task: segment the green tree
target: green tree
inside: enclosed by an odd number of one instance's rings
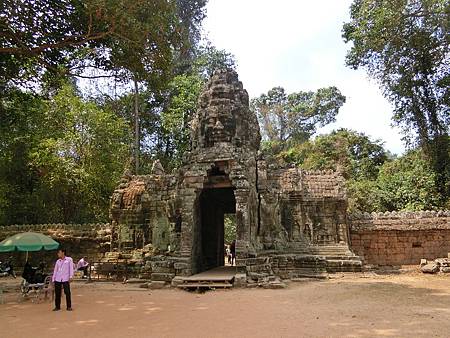
[[[236,219],[235,214],[226,214],[224,218],[224,243],[227,244],[231,244],[235,239],[236,241]]]
[[[382,142],[378,140],[373,141],[367,136],[361,133],[345,129],[340,129],[329,134],[317,136],[315,139],[296,145],[282,152],[278,155],[277,160],[282,163],[292,163],[297,165],[304,169],[311,170],[324,170],[326,169],[337,170],[343,175],[346,180],[347,191],[350,211],[365,211],[370,212],[379,210],[377,183],[380,168],[388,161],[391,156],[384,148]]]
[[[379,169],[388,158],[389,155],[380,140],[371,140],[368,136],[358,132],[346,129],[340,129],[329,134],[317,136],[314,140],[294,147],[280,154],[280,155],[286,162],[295,163],[306,169],[321,170],[327,169],[338,170],[348,179],[370,179],[372,180],[377,178]]]
[[[189,149],[189,124],[197,108],[198,97],[203,86],[215,69],[235,69],[235,61],[233,56],[225,51],[209,45],[197,47],[196,56],[185,73],[176,75],[161,88],[149,87],[145,88],[139,93],[140,129],[140,144],[142,161],[141,166],[141,172],[146,173],[151,167],[151,162],[155,159],[159,159],[164,166],[169,170],[180,165],[183,153]],[[134,94],[126,93],[116,99],[104,96],[100,101],[119,115],[128,121],[130,128],[134,126]]]
[[[189,125],[196,110],[199,95],[205,83],[216,69],[235,69],[236,65],[234,57],[224,50],[220,50],[209,44],[199,47],[197,56],[192,63],[190,72],[176,76],[169,83],[166,93],[166,100],[162,109],[160,131],[164,145],[160,152],[159,158],[167,167],[172,168],[180,165],[183,153],[189,149],[189,138],[190,130]]]
[[[52,99],[44,100],[39,96],[16,91],[8,96],[8,100],[2,101],[2,121],[10,131],[2,130],[2,134],[10,136],[3,139],[1,145],[0,178],[0,193],[4,194],[0,199],[6,207],[0,218],[3,223],[76,222],[105,221],[108,217],[109,198],[121,173],[129,152],[128,132],[124,121],[108,111],[100,108],[94,103],[85,101],[78,96],[71,85],[65,85]]]
[[[158,77],[170,69],[172,50],[182,43],[182,33],[177,16],[177,5],[175,1],[156,0],[152,1],[140,0],[133,1],[87,0],[37,0],[33,1],[15,0],[5,0],[0,10],[0,52],[3,80],[26,81],[31,77],[40,78],[45,72],[66,74],[71,73],[80,76],[91,76],[83,73],[88,67],[115,72],[95,76],[126,76],[131,72],[133,76],[141,78]]]
[[[46,107],[45,103],[39,96],[14,89],[8,89],[0,98],[0,214],[0,224],[36,222],[37,218],[35,198],[35,189],[40,173],[33,170],[29,165],[30,159],[28,155],[43,131],[41,125]],[[41,210],[41,214],[45,214],[47,210]]]
[[[163,155],[164,163],[168,167],[177,167],[181,162],[182,156],[185,151],[189,150],[189,140],[190,132],[189,123],[197,108],[197,100],[204,83],[201,77],[195,74],[189,75],[180,75],[175,77],[169,84],[169,88],[170,98],[166,109],[161,114],[161,131],[164,135],[165,142],[164,157]]]
[[[450,48],[448,30],[450,4],[447,0],[355,0],[350,8],[351,20],[343,26],[343,37],[346,42],[353,42],[347,56],[347,65],[355,69],[363,68],[380,83],[385,95],[394,105],[393,121],[405,129],[405,136],[417,135],[419,147],[423,149],[431,165],[442,202],[450,196],[450,184],[449,133],[450,113],[449,107],[450,99],[450,65],[449,60]]]
[[[309,139],[316,131],[317,127],[321,127],[335,121],[335,118],[340,108],[345,102],[345,98],[336,87],[321,88],[315,92],[301,92],[286,94],[282,87],[275,87],[266,94],[263,94],[259,97],[252,100],[251,104],[252,108],[256,113],[262,130],[263,139],[272,148],[277,152],[294,143],[300,143]]]
[[[441,206],[434,173],[431,169],[430,165],[420,150],[415,150],[391,162],[387,162],[381,167],[379,176],[376,182],[377,206],[377,211],[409,210],[407,211],[428,210],[436,209]]]

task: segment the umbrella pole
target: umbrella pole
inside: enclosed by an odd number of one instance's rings
[[[27,250],[26,253],[26,263],[28,260],[29,253]]]

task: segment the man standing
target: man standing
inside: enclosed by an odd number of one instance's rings
[[[66,297],[66,303],[67,311],[72,311],[71,302],[70,282],[74,274],[74,264],[72,258],[67,256],[65,249],[58,249],[57,255],[59,259],[56,261],[52,278],[55,288],[55,307],[52,311],[59,311],[61,303],[61,289],[64,288],[64,293]]]
[[[236,265],[236,240],[233,240],[230,246],[231,258],[231,266]]]

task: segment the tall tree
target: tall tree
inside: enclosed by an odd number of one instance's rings
[[[288,163],[294,163],[306,169],[319,170],[331,169],[340,171],[346,179],[351,179],[355,180],[364,179],[368,179],[373,180],[377,178],[380,167],[387,161],[390,156],[384,148],[382,142],[378,140],[372,140],[365,134],[346,129],[340,129],[327,134],[317,136],[311,141],[296,145],[280,153],[279,157]]]
[[[44,99],[40,96],[15,90],[2,100],[0,131],[3,136],[0,145],[0,201],[3,205],[0,212],[0,222],[4,224],[36,222],[83,222],[107,220],[108,214],[109,197],[123,171],[123,165],[128,155],[128,133],[125,121],[111,112],[79,97],[72,85],[65,84],[51,99]]]
[[[252,100],[251,105],[257,115],[262,131],[263,140],[268,142],[278,149],[285,149],[288,144],[294,142],[303,142],[309,139],[310,136],[314,134],[317,128],[333,122],[340,108],[345,102],[345,98],[336,87],[321,88],[314,92],[299,92],[287,94],[282,87],[275,87],[266,94],[263,94],[259,97]]]
[[[371,192],[376,196],[376,211],[410,210],[408,211],[431,210],[442,207],[436,182],[435,173],[431,169],[429,161],[424,157],[422,152],[418,150],[414,150],[407,153],[401,157],[392,161],[387,162],[380,168],[380,172],[376,182],[376,189]],[[367,194],[367,190],[363,193]]]
[[[450,94],[450,47],[448,34],[450,5],[448,1],[442,0],[355,0],[350,8],[351,20],[343,26],[343,37],[346,42],[352,42],[352,46],[347,55],[347,65],[355,69],[363,68],[380,83],[385,95],[394,105],[393,120],[404,129],[406,137],[416,134],[419,146],[423,149],[429,160],[434,171],[442,201],[450,196],[450,160],[449,156]]]
[[[86,68],[96,68],[106,71],[114,70],[113,74],[103,74],[94,76],[108,76],[127,75],[127,70],[142,77],[158,76],[170,69],[172,49],[182,43],[182,36],[177,13],[176,0],[138,0],[134,1],[120,0],[115,1],[105,0],[5,0],[0,8],[0,50],[2,82],[8,81],[25,82],[31,78],[42,77],[46,72],[90,76],[84,72]]]

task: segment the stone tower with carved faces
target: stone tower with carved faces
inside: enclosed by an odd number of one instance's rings
[[[223,226],[225,214],[236,214],[237,248],[243,258],[255,249],[252,246],[252,229],[256,232],[257,222],[257,178],[256,165],[260,142],[259,127],[255,113],[250,110],[248,94],[234,71],[220,70],[215,72],[205,86],[199,98],[197,113],[191,122],[191,151],[185,154],[183,167],[180,172],[182,176],[180,183],[181,194],[186,197],[182,198],[181,254],[191,258],[192,271],[197,272],[223,264]]]
[[[239,80],[236,71],[216,71],[206,85],[200,96],[198,104],[198,110],[191,124],[192,134],[191,133],[192,150],[197,150],[203,148],[212,148],[221,144],[228,144],[238,148],[245,148],[255,151],[259,150],[260,140],[260,136],[259,127],[255,113],[249,109],[249,99],[248,94]]]
[[[256,115],[249,107],[249,97],[235,71],[221,70],[215,72],[206,84],[199,98],[197,111],[191,122],[191,149],[184,154],[182,166],[173,174],[166,173],[160,163],[156,163],[150,175],[131,176],[126,175],[112,196],[111,217],[118,234],[118,245],[120,249],[139,248],[151,243],[155,254],[152,258],[152,280],[169,281],[176,275],[189,275],[224,265],[224,238],[224,220],[227,215],[234,215],[236,230],[236,243],[237,265],[250,276],[274,274],[287,278],[299,276],[305,273],[320,273],[330,271],[353,271],[361,268],[361,261],[349,249],[347,214],[347,201],[344,180],[339,173],[328,171],[311,172],[295,167],[280,167],[268,164],[259,151],[261,137]]]

